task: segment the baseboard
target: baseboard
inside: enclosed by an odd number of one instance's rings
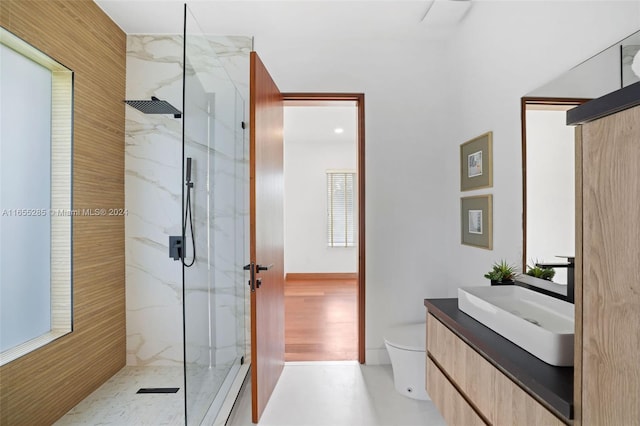
[[[391,364],[391,362],[386,348],[379,349],[366,349],[366,365],[382,365]]]
[[[344,280],[357,279],[358,275],[357,273],[286,273],[285,278],[287,280]]]
[[[356,360],[347,361],[349,360],[345,361],[285,361],[285,366],[308,366],[329,365],[359,365],[359,362]]]

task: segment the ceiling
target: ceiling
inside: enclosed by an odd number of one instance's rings
[[[253,36],[259,41],[262,37],[271,38],[272,45],[278,45],[279,37],[292,38],[330,40],[329,47],[349,39],[358,41],[357,45],[370,46],[375,53],[377,40],[386,39],[401,45],[408,39],[431,37],[439,38],[456,27],[470,9],[473,2],[468,0],[244,0],[188,0],[187,22],[188,31],[196,32],[195,22],[204,34],[219,35]],[[93,0],[128,34],[182,34],[184,29],[184,0]],[[286,114],[287,120],[286,139],[292,141],[326,141],[343,142],[355,140],[355,108],[333,107],[289,107]],[[344,134],[337,134],[333,131],[337,127],[345,128]]]
[[[350,143],[355,147],[356,141],[357,105],[339,106],[327,104],[327,106],[284,106],[284,136],[285,144],[334,143]],[[335,133],[336,128],[344,129],[342,133]]]
[[[358,0],[353,1],[335,0],[264,0],[260,1],[234,0],[187,1],[191,16],[188,22],[195,18],[203,32],[207,34],[257,36],[276,33],[296,34],[302,37],[311,35],[324,37],[345,36],[369,38],[383,35],[388,37],[394,34],[421,33],[427,29],[455,24],[462,19],[471,5],[471,1],[437,0]],[[183,32],[184,0],[93,0],[128,34],[170,33],[178,34]]]

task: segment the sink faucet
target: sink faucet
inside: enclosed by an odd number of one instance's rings
[[[536,266],[546,269],[555,268],[567,268],[567,301],[571,303],[575,303],[575,257],[567,256],[556,256],[559,257],[564,257],[567,259],[567,263],[536,263]]]

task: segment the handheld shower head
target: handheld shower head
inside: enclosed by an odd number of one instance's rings
[[[187,157],[186,162],[186,183],[189,184],[191,183],[191,175],[192,159],[191,157]]]

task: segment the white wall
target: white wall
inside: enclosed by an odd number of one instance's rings
[[[448,296],[454,296],[458,286],[485,284],[482,275],[493,261],[503,258],[517,265],[522,255],[522,200],[520,100],[521,96],[637,29],[640,24],[640,4],[636,2],[592,2],[588,1],[548,2],[488,2],[477,3],[468,15],[465,23],[450,41],[449,50],[455,53],[448,64],[451,70],[449,83],[452,99],[465,99],[455,105],[451,119],[444,123],[447,128],[445,202],[450,213],[445,227],[448,235],[456,235],[460,225],[455,215],[460,195],[456,173],[459,142],[489,130],[494,131],[494,187],[484,192],[494,193],[494,251],[486,251],[462,246],[453,238],[447,238],[445,266],[447,270]]]
[[[356,158],[357,152],[355,135],[356,107],[339,107],[342,112],[330,112],[336,107],[285,107],[284,122],[284,135],[285,217],[285,273],[346,273],[357,272],[358,247],[327,247],[327,170],[356,170]],[[338,139],[331,128],[328,137],[318,140],[318,132],[311,126],[305,126],[308,120],[322,121],[327,114],[347,115],[342,119],[350,119],[353,132],[345,138]],[[293,131],[292,126],[309,130]]]
[[[389,327],[400,323],[424,321],[423,298],[455,296],[456,288],[463,285],[484,285],[486,280],[482,276],[494,261],[501,258],[518,263],[522,253],[521,192],[520,98],[580,62],[634,31],[640,24],[638,3],[604,1],[533,2],[475,1],[461,25],[445,40],[432,40],[424,29],[407,28],[403,34],[390,34],[381,29],[379,38],[342,37],[329,31],[322,38],[286,33],[286,27],[256,36],[255,46],[282,91],[293,92],[365,92],[366,118],[366,345],[368,362],[387,361],[382,338]],[[459,190],[459,144],[489,130],[494,132],[494,188],[462,194]],[[459,197],[479,193],[494,193],[494,251],[489,251],[460,245]]]
[[[381,32],[380,39],[343,38],[327,34],[327,39],[309,38],[287,34],[256,37],[255,46],[281,90],[288,92],[365,92],[366,144],[365,148],[366,180],[366,342],[368,362],[388,361],[382,338],[388,327],[396,324],[424,320],[423,298],[445,296],[445,272],[441,267],[444,229],[441,225],[444,217],[441,185],[443,177],[441,123],[448,113],[443,106],[448,94],[440,88],[448,71],[443,62],[447,51],[442,42],[403,37],[397,40]]]

